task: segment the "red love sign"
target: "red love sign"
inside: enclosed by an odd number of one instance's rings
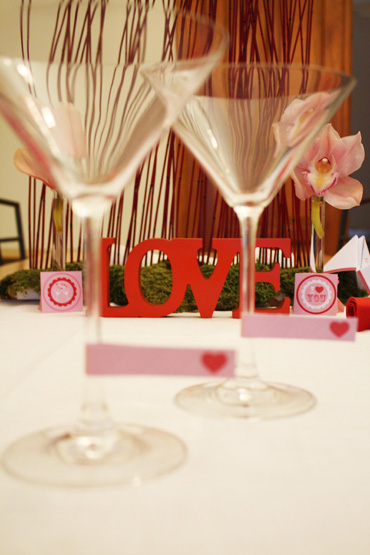
[[[125,292],[128,302],[126,306],[110,306],[109,273],[110,250],[116,239],[112,238],[103,238],[101,244],[101,280],[102,284],[101,293],[101,315],[105,317],[163,317],[175,312],[182,302],[188,285],[190,285],[201,317],[206,318],[212,317],[222,290],[231,265],[241,249],[241,239],[213,239],[212,247],[217,253],[217,262],[211,276],[206,279],[201,273],[198,261],[198,252],[203,246],[203,239],[148,239],[135,246],[128,256],[125,268],[124,281]],[[150,251],[161,251],[166,255],[171,265],[172,275],[172,288],[170,296],[167,301],[162,304],[152,304],[143,295],[140,283],[140,268],[143,257]],[[277,262],[270,271],[255,272],[255,281],[271,283],[277,292],[280,288],[280,266]],[[286,258],[290,258],[290,239],[258,239],[256,246],[266,248],[282,250]],[[269,313],[290,313],[290,299],[286,297],[280,307],[269,310]],[[233,311],[233,317],[239,317],[239,308]]]
[[[315,288],[318,293],[321,293],[323,291],[323,287],[321,286],[316,286]]]

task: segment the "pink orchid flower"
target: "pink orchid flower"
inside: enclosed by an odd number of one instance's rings
[[[323,117],[323,113],[332,102],[332,93],[322,92],[318,92],[303,100],[298,98],[293,100],[286,108],[280,120],[272,125],[273,130],[276,143],[276,154],[281,152],[282,148],[288,147],[292,148],[299,144],[314,128],[320,121]]]
[[[57,148],[65,155],[69,156],[75,159],[81,159],[86,157],[86,138],[81,119],[80,113],[74,105],[69,103],[60,103],[53,109],[36,102],[33,98],[31,109],[39,111],[40,116],[44,119],[48,132]],[[17,149],[14,158],[15,167],[21,172],[35,178],[40,180],[48,186],[53,189],[57,188],[55,181],[48,171],[48,167],[41,162],[28,147]]]
[[[363,192],[363,187],[359,181],[348,176],[362,166],[365,155],[360,132],[355,135],[341,138],[331,124],[327,124],[295,168],[292,175],[295,187],[295,193],[300,200],[305,200],[313,196],[323,197],[328,204],[340,209],[348,209],[360,204]]]

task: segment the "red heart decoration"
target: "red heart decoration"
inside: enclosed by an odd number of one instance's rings
[[[202,359],[203,364],[208,370],[212,372],[216,372],[220,370],[225,364],[227,359],[226,358],[225,354],[221,353],[217,354],[210,353],[207,353],[203,354]]]
[[[338,337],[340,337],[344,335],[349,329],[349,324],[346,322],[331,322],[330,327],[331,331]]]
[[[315,288],[318,293],[321,293],[323,290],[323,286],[316,286]]]

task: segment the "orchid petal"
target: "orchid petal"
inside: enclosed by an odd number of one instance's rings
[[[54,189],[57,187],[53,181],[42,166],[34,156],[28,148],[19,148],[15,153],[14,158],[14,162],[15,166],[20,172],[40,180],[50,187],[50,188]]]
[[[303,156],[298,165],[300,167],[303,169],[307,169],[310,165],[314,165],[314,163],[324,157],[328,157],[332,149],[332,147],[340,137],[331,124],[326,124],[322,129],[319,135],[314,141]]]
[[[320,148],[320,142],[316,140],[315,140],[309,148],[301,159],[298,165],[298,167],[302,168],[302,170],[306,170],[308,167],[317,156]]]
[[[328,124],[323,127],[317,139],[318,143],[319,143],[320,147],[318,151],[318,159],[325,157],[329,158],[333,148],[337,143],[337,142],[341,140],[340,136],[336,130],[335,130],[331,124]]]
[[[331,151],[333,146],[340,137],[338,133],[334,129],[331,124],[326,124],[322,129],[320,133],[306,152],[299,165],[307,168],[309,164],[313,164],[320,159],[325,157],[329,157]]]
[[[304,176],[300,168],[296,168],[294,172],[293,172],[291,176],[293,180],[295,189],[295,193],[298,198],[303,201],[309,198],[314,194],[312,190],[306,185]]]
[[[286,108],[279,122],[274,125],[275,138],[277,141],[277,151],[281,150],[281,146],[294,147],[302,141],[314,128],[318,124],[331,100],[330,94],[326,92],[320,92],[311,95],[304,99],[294,99]]]
[[[361,141],[361,134],[359,131],[356,135],[344,137],[333,146],[332,155],[335,159],[338,170],[341,176],[347,176],[360,168],[364,160],[365,155],[364,148]]]
[[[339,209],[349,209],[359,205],[362,199],[363,191],[363,187],[359,181],[350,177],[343,177],[338,180],[337,185],[325,192],[324,197],[327,203]]]

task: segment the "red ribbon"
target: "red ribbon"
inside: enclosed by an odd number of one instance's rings
[[[347,317],[358,317],[358,324],[357,331],[362,331],[370,329],[370,297],[366,298],[360,298],[350,297],[347,302],[346,307],[346,313]]]

